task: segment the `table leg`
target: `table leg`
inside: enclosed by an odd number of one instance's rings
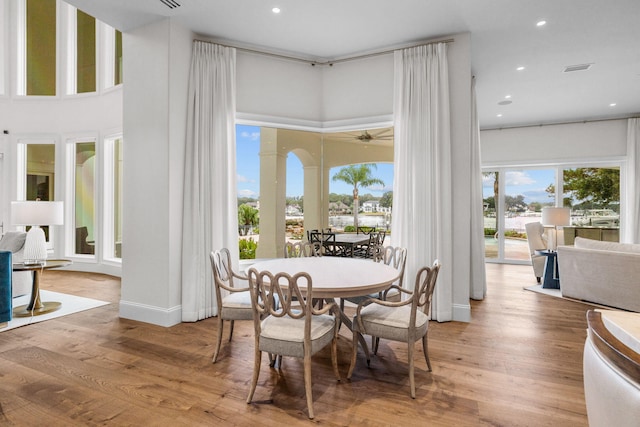
[[[31,298],[29,304],[14,308],[13,313],[13,317],[28,317],[40,315],[52,312],[61,308],[61,302],[42,302],[40,295],[40,280],[41,270],[33,270],[33,280]]]
[[[353,331],[353,327],[352,320],[345,314],[343,310],[339,309],[340,317],[340,322],[346,325],[350,331]],[[369,364],[370,358],[370,354],[365,340],[363,334],[358,334],[358,340],[364,351],[367,359],[367,363]],[[324,302],[330,303],[335,302],[334,298],[326,298]]]

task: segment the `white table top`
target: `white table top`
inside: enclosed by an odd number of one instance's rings
[[[363,234],[335,234],[335,242],[340,243],[359,244],[368,243],[370,239],[369,235]],[[327,243],[332,243],[333,241],[331,240]]]
[[[327,257],[284,258],[268,260],[255,263],[250,267],[260,271],[267,270],[274,274],[280,272],[285,272],[291,275],[301,272],[306,272],[311,276],[313,288],[313,296],[319,298],[335,298],[366,295],[384,290],[398,278],[399,272],[393,267],[367,259],[362,259],[343,257]]]

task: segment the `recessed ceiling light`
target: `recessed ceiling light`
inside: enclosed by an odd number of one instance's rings
[[[524,66],[520,66],[515,69],[518,71],[522,71],[526,68]]]
[[[545,25],[546,25],[546,21],[545,20],[541,20],[536,23],[536,26],[541,27]]]
[[[275,14],[279,14],[281,11],[282,10],[278,7],[274,7],[273,6],[272,11]]]
[[[505,99],[511,99],[511,95],[507,94],[509,95],[505,95]]]
[[[610,103],[609,105],[610,107],[614,107],[618,104],[614,103]]]
[[[501,114],[497,114],[496,117],[500,118],[500,117],[504,116]]]

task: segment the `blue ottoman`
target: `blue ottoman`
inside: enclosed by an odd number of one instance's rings
[[[8,251],[0,251],[0,325],[11,320],[12,318],[12,253]]]

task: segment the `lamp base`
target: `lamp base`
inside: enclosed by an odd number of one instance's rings
[[[46,240],[44,232],[39,226],[32,226],[27,234],[24,246],[23,259],[24,259],[23,263],[26,265],[43,264],[47,258]]]

